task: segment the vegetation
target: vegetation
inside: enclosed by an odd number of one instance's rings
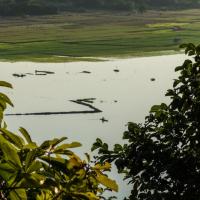
[[[147,9],[151,8],[156,9],[154,8],[159,9],[180,9],[195,7],[199,6],[199,1],[197,0],[164,0],[166,1],[158,0],[144,0],[139,4],[143,4]]]
[[[171,103],[167,105],[163,103],[159,105],[154,105],[151,109],[150,114],[147,116],[144,124],[128,123],[128,130],[124,132],[123,139],[128,140],[127,144],[122,145],[116,144],[113,150],[109,150],[107,144],[98,139],[92,149],[98,149],[101,155],[97,157],[97,160],[103,162],[114,162],[120,172],[125,174],[125,178],[128,179],[133,186],[131,195],[128,199],[135,200],[153,200],[151,199],[162,200],[174,199],[183,200],[195,200],[199,199],[200,193],[200,122],[199,118],[200,114],[200,45],[196,46],[190,43],[182,46],[186,48],[185,52],[190,56],[194,56],[194,59],[186,59],[182,66],[176,67],[175,71],[180,72],[180,76],[174,80],[173,88],[167,91],[166,96],[171,98]]]
[[[10,100],[4,93],[0,93],[0,199],[3,200],[69,200],[96,200],[101,199],[101,196],[106,189],[117,191],[118,189],[116,182],[108,178],[104,173],[105,171],[109,171],[111,166],[110,163],[106,162],[102,164],[98,163],[91,164],[89,155],[86,153],[87,161],[81,159],[69,149],[81,146],[81,144],[77,142],[67,143],[62,142],[68,138],[64,137],[59,139],[56,138],[52,140],[44,141],[41,145],[37,145],[31,138],[28,132],[24,128],[20,128],[19,130],[22,136],[9,131],[7,126],[3,119],[3,113],[8,104],[14,106]],[[0,81],[0,86],[12,88],[10,84],[6,82]]]
[[[136,14],[128,12],[101,12],[75,13],[69,12],[58,15],[41,16],[29,17],[1,18],[0,23],[0,60],[16,61],[23,60],[42,62],[59,62],[79,60],[97,60],[101,57],[124,56],[143,56],[173,53],[179,52],[177,46],[181,43],[185,43],[189,42],[198,43],[199,39],[200,21],[199,10],[175,11],[166,11],[162,12],[156,11],[149,11],[142,14]]]
[[[164,9],[196,7],[200,5],[198,0],[167,0],[163,1],[159,0],[108,0],[110,1],[102,0],[46,0],[0,0],[0,15],[5,16],[16,16],[29,14],[30,15],[38,15],[58,13],[62,11],[71,10],[79,11],[82,10],[137,10],[142,11],[145,9],[151,9],[153,8]]]

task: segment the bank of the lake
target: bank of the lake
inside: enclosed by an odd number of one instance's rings
[[[199,43],[200,25],[200,20],[199,9],[192,10],[166,11],[150,11],[142,13],[126,12],[85,12],[81,13],[67,12],[58,15],[38,16],[8,17],[0,17],[0,61],[23,61],[46,62],[60,62],[83,61],[96,61],[103,57],[127,57],[148,56],[164,54],[170,54],[179,52],[179,44],[190,42]]]

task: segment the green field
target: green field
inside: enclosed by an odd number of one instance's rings
[[[114,57],[143,56],[174,53],[179,51],[178,45],[182,43],[192,42],[198,44],[200,40],[200,10],[185,10],[183,11],[150,11],[140,14],[125,12],[98,12],[76,13],[69,12],[57,15],[32,17],[32,16],[0,18],[0,60],[19,61],[57,62],[80,60],[97,60],[101,57]]]

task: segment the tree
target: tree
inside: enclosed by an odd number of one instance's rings
[[[82,160],[72,151],[69,149],[81,146],[80,142],[62,143],[68,138],[64,137],[59,139],[57,138],[43,142],[41,145],[37,145],[31,138],[28,132],[22,127],[19,130],[22,136],[11,132],[4,121],[3,114],[8,104],[9,105],[13,106],[12,102],[4,93],[0,93],[0,199],[3,200],[69,200],[99,200],[106,189],[117,191],[118,189],[116,182],[108,178],[104,173],[105,171],[109,171],[111,166],[110,163],[106,162],[102,164],[98,163],[91,164],[89,155],[86,153],[87,160]],[[0,86],[12,88],[12,85],[4,81],[0,81]]]
[[[0,16],[4,16],[11,15],[15,16],[18,15],[36,15],[55,14],[61,11],[74,10],[72,11],[89,10],[118,10],[127,11],[133,10],[141,12],[145,11],[147,9],[165,9],[188,8],[196,8],[200,6],[199,0],[164,0],[166,1],[160,0],[108,0],[110,1],[104,0],[0,0]]]
[[[167,105],[163,103],[159,105],[155,105],[151,108],[150,113],[145,119],[144,124],[128,123],[128,130],[124,132],[123,139],[128,140],[126,144],[122,145],[116,144],[113,150],[109,150],[107,144],[98,139],[94,144],[92,150],[98,149],[100,155],[95,158],[102,162],[114,162],[120,173],[125,173],[125,178],[129,180],[133,187],[129,199],[134,200],[167,200],[171,199],[178,200],[195,200],[200,199],[200,45],[196,46],[193,44],[185,44],[180,47],[185,47],[185,53],[195,58],[185,60],[183,65],[176,67],[175,71],[180,72],[180,76],[174,80],[173,87],[167,91],[166,96],[171,98],[171,102]]]

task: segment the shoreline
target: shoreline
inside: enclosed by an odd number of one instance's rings
[[[46,63],[55,63],[85,61],[89,61],[94,62],[118,58],[141,57],[145,57],[161,55],[168,55],[180,53],[179,45],[185,43],[194,43],[196,46],[199,42],[200,18],[199,13],[200,9],[193,9],[182,11],[150,11],[143,13],[106,13],[102,12],[82,13],[62,13],[58,15],[52,15],[40,17],[34,17],[28,16],[24,18],[10,18],[0,21],[0,61],[9,62],[28,61]]]
[[[133,54],[121,55],[112,56],[100,57],[79,57],[61,56],[52,56],[48,58],[42,59],[38,57],[39,58],[22,59],[14,59],[16,60],[8,59],[0,59],[0,63],[13,63],[22,62],[41,63],[62,63],[81,62],[102,62],[116,60],[122,59],[141,58],[151,57],[160,56],[175,55],[180,54],[184,54],[184,51],[180,50],[181,51],[169,50],[160,51],[144,52],[138,52]],[[52,58],[56,58],[57,59],[52,59]]]

